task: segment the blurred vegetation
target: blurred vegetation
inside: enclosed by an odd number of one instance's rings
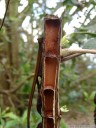
[[[37,41],[38,37],[42,36],[43,30],[43,19],[46,14],[55,14],[61,17],[62,21],[62,37],[66,34],[69,41],[68,45],[66,47],[74,46],[78,46],[83,48],[96,49],[96,4],[95,0],[52,0],[54,1],[48,0],[17,0],[11,0],[3,28],[0,32],[0,128],[26,128],[26,115],[28,100],[34,74],[34,70],[36,62],[38,47]],[[94,109],[93,99],[96,91],[96,55],[91,55],[87,54],[78,57],[74,59],[64,62],[60,66],[60,80],[59,84],[60,90],[60,107],[67,105],[70,113],[70,108],[71,110],[73,105],[78,111],[86,112],[87,113],[90,107],[91,113]],[[31,126],[36,127],[38,123],[41,119],[35,108],[36,104],[36,99],[37,93],[35,90],[34,102],[32,110]],[[61,120],[61,128],[67,128],[66,124]],[[71,33],[71,29],[75,29]],[[2,21],[0,18],[0,25]],[[63,12],[62,10],[63,7]]]

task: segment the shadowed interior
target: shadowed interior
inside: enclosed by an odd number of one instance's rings
[[[47,124],[46,128],[54,128],[54,120],[51,118],[47,118],[46,120]]]
[[[45,113],[48,117],[52,117],[53,115],[53,107],[54,95],[54,91],[50,89],[45,89],[44,92],[44,107]]]
[[[57,19],[54,23],[54,20],[46,20],[46,24],[45,29],[46,30],[45,33],[45,41],[46,43],[45,48],[45,52],[48,54],[53,54],[58,55],[59,50],[58,47],[59,43],[58,45],[58,38],[60,26],[60,21],[58,20]]]

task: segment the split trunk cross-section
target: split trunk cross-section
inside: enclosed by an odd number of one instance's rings
[[[44,21],[44,33],[43,50],[43,79],[42,83],[43,83],[42,89],[43,107],[43,128],[59,128],[59,123],[60,117],[58,95],[58,75],[59,71],[60,55],[60,46],[61,28],[61,21],[58,17],[54,16],[48,16],[50,17],[46,17]]]

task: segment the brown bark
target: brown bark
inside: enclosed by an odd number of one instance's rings
[[[44,27],[45,35],[43,45],[43,74],[42,72],[43,76],[42,84],[43,82],[42,89],[42,99],[43,109],[42,107],[43,113],[43,128],[59,128],[60,113],[59,110],[59,104],[58,95],[59,97],[58,90],[58,75],[59,71],[60,55],[60,46],[61,28],[61,21],[58,17],[54,16],[49,16],[45,18],[44,23]]]
[[[30,113],[32,105],[33,98],[36,84],[37,84],[38,90],[37,105],[37,110],[41,116],[41,112],[42,104],[40,91],[41,89],[41,83],[42,85],[41,81],[39,84],[38,78],[40,77],[42,80],[42,45],[43,39],[41,38],[38,40],[39,46],[38,52],[36,65],[35,72],[33,82],[30,95],[29,98],[28,108],[27,117],[27,127],[30,128]],[[41,126],[39,123],[38,127]]]
[[[18,40],[19,42],[18,27],[18,22],[15,20],[10,19],[13,17],[17,17],[16,16],[18,13],[18,9],[17,11],[18,7],[18,2],[12,1],[10,1],[10,5],[8,11],[9,22],[10,26],[6,26],[9,39],[8,46],[9,60],[10,66],[13,66],[13,68],[18,69],[19,63],[19,59],[17,58],[19,58],[18,54],[19,50],[19,46],[18,48],[19,43]]]

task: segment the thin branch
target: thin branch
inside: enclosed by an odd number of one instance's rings
[[[17,88],[15,88],[11,90],[10,89],[10,93],[14,93],[18,90],[24,85],[25,81],[29,80],[30,79],[34,76],[34,74],[30,74],[29,76],[19,83],[16,87]]]
[[[34,74],[30,74],[29,76],[22,81],[17,85],[15,86],[17,87],[10,90],[2,90],[1,89],[0,94],[4,94],[8,95],[10,93],[15,93],[17,91],[24,85],[25,81],[29,80],[30,79],[34,76]]]
[[[83,26],[86,21],[87,20],[90,13],[94,7],[94,5],[88,12],[82,25]]]
[[[6,9],[3,20],[0,27],[0,32],[2,28],[6,17],[7,11],[9,6],[10,0],[8,0],[7,4]]]
[[[89,53],[92,54],[96,54],[96,49],[78,49],[80,48],[76,49],[64,48],[66,49],[62,49],[60,52],[60,55],[64,57],[70,55],[70,54],[74,54],[78,53],[83,54]]]
[[[83,8],[83,4],[80,2],[74,2],[74,0],[71,0],[71,3],[75,6],[76,6],[81,9]]]
[[[15,107],[10,95],[8,95],[8,99],[10,103],[10,104],[14,110]]]
[[[4,65],[2,61],[0,61],[0,63],[3,67],[7,76],[8,76],[8,79],[6,80],[9,84],[10,82],[10,85],[13,85],[12,76],[11,78],[10,70],[6,67],[5,63]]]
[[[61,63],[64,61],[66,61],[79,56],[83,54],[80,53],[74,53],[76,54],[72,54],[64,57],[61,57]]]
[[[7,95],[8,97],[8,91],[4,90],[2,90],[1,89],[0,94]]]

